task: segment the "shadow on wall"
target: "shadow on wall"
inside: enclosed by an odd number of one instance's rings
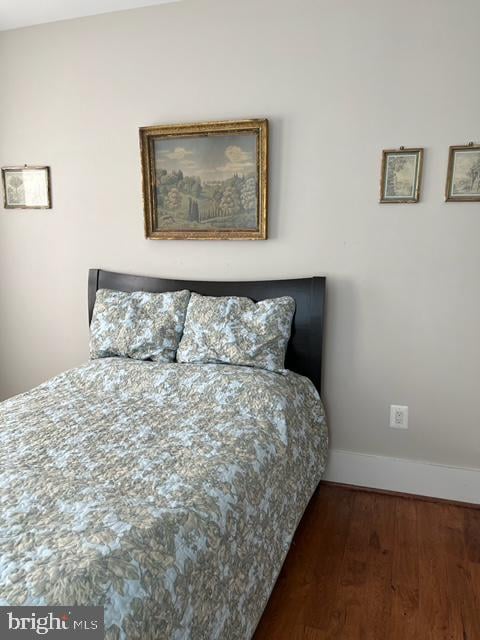
[[[352,279],[326,274],[327,278],[325,323],[324,330],[324,341],[322,373],[322,399],[326,410],[330,439],[335,441],[335,415],[328,412],[330,393],[331,389],[338,390],[347,397],[346,382],[343,372],[347,370],[356,369],[356,362],[358,325],[357,321],[358,295]],[[341,325],[348,325],[342,329]]]

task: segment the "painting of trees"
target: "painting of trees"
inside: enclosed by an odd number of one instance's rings
[[[17,175],[13,174],[8,178],[7,184],[8,200],[13,203],[17,203],[23,202],[25,198],[24,185],[23,180]]]
[[[239,212],[240,206],[240,199],[238,189],[234,186],[227,186],[224,191],[220,203],[220,208],[224,210],[228,215],[233,215]]]
[[[247,211],[252,210],[256,207],[257,199],[256,181],[254,177],[250,177],[245,180],[241,190],[241,200],[243,207]]]
[[[182,220],[192,225],[206,225],[244,224],[249,221],[256,222],[257,196],[257,180],[255,175],[234,175],[226,180],[209,183],[203,183],[199,177],[185,175],[182,171],[169,172],[165,170],[160,170],[157,175],[156,182],[156,201],[158,218],[164,224],[170,224],[175,220]]]
[[[471,192],[480,192],[480,153],[474,158],[467,172],[468,177],[470,182],[469,187]]]
[[[447,200],[461,200],[480,201],[480,146],[471,143],[465,146],[450,147],[449,167],[449,171],[447,179]]]
[[[380,202],[394,202],[398,203],[413,202],[418,202],[419,197],[422,172],[423,156],[423,148],[408,148],[400,147],[400,150],[384,150],[382,157],[382,169]]]
[[[224,232],[232,231],[232,237],[265,239],[266,233],[266,188],[267,124],[265,120],[240,120],[238,129],[231,122],[205,123],[198,125],[185,125],[145,127],[141,128],[142,163],[147,237],[161,238],[186,237],[211,237],[231,237]]]
[[[196,200],[192,200],[192,198],[189,198],[188,220],[191,222],[198,222],[199,220],[199,210],[198,203]]]
[[[165,207],[168,209],[174,209],[172,210],[178,209],[181,203],[181,198],[180,193],[176,187],[172,187],[168,192],[167,197],[165,201]]]
[[[415,159],[411,156],[399,155],[390,159],[390,165],[387,180],[387,191],[391,194],[396,196],[409,195],[412,191],[415,167]]]

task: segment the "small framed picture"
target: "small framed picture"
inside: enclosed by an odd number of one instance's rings
[[[480,201],[480,145],[476,145],[469,143],[468,145],[458,146],[450,146],[449,151],[449,155],[446,185],[446,201]]]
[[[2,167],[2,178],[4,194],[4,207],[7,209],[51,209],[50,167],[46,166],[25,166],[21,167]]]
[[[382,156],[381,180],[380,193],[380,203],[415,203],[419,201],[422,172],[423,158],[423,148],[408,148],[400,147],[400,149],[394,150],[384,150]]]

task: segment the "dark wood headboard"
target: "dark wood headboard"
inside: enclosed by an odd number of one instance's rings
[[[241,282],[185,281],[116,273],[93,268],[89,272],[88,291],[89,323],[91,320],[97,289],[109,289],[129,292],[134,291],[164,292],[185,289],[204,295],[215,296],[245,296],[255,301],[288,295],[296,300],[296,310],[293,322],[291,338],[287,349],[286,368],[310,378],[321,393],[322,349],[326,281],[325,277],[265,281]]]

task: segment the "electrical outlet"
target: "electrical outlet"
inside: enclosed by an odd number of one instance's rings
[[[403,429],[408,429],[408,406],[396,405],[390,405],[390,422],[389,426],[392,428]]]

